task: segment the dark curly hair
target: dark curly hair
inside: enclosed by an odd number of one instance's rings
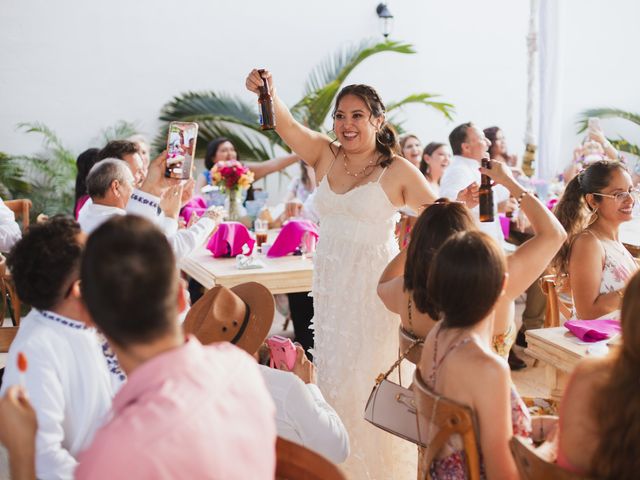
[[[12,274],[18,297],[26,303],[38,309],[51,309],[62,300],[72,281],[78,274],[84,246],[79,236],[81,232],[79,224],[68,216],[58,215],[43,223],[32,225],[25,233],[22,239],[14,245],[7,258],[7,264]]]
[[[342,98],[348,95],[354,95],[364,102],[371,113],[371,117],[378,118],[385,115],[386,108],[376,90],[372,86],[361,84],[353,84],[344,87],[339,93],[336,99],[334,110],[331,118],[335,118],[336,112]],[[378,164],[382,167],[386,167],[391,164],[395,156],[399,154],[400,148],[397,134],[385,118],[379,130],[376,134],[376,149],[381,155],[381,160]]]

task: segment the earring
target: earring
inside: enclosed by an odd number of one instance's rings
[[[598,213],[597,215],[598,208],[596,208],[596,209],[592,211],[591,216],[589,219],[587,226],[587,227],[590,226],[598,220]]]

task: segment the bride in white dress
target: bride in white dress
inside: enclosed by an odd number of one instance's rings
[[[314,359],[317,363],[319,386],[344,423],[350,435],[351,453],[343,468],[349,479],[415,479],[417,450],[416,446],[368,424],[363,417],[366,402],[378,374],[387,370],[397,358],[399,317],[385,309],[376,292],[378,277],[398,250],[394,229],[398,209],[406,205],[418,212],[423,204],[434,203],[435,196],[418,169],[407,160],[397,155],[397,137],[386,122],[384,105],[373,88],[365,85],[352,85],[344,88],[337,97],[334,118],[335,141],[298,123],[276,94],[270,72],[264,70],[262,77],[269,78],[277,125],[276,132],[305,162],[314,168],[319,183],[315,198],[315,206],[320,217],[320,237],[315,257],[313,285],[315,342]],[[263,81],[256,69],[246,79],[247,88],[256,94]],[[403,377],[403,382],[409,382],[411,377]]]

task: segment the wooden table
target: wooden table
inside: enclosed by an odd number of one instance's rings
[[[545,378],[553,399],[560,400],[570,374],[581,359],[587,356],[602,356],[608,354],[607,339],[599,342],[583,342],[563,327],[550,328],[526,330],[527,347],[525,351],[528,355],[545,363]]]
[[[236,258],[214,258],[209,251],[203,247],[198,249],[180,262],[179,267],[186,273],[208,289],[218,285],[230,287],[246,282],[254,281],[263,284],[274,294],[311,291],[313,264],[311,259],[290,255],[283,257],[270,259],[262,255],[257,255],[257,259],[265,264],[265,268],[258,269],[242,270],[236,269]]]

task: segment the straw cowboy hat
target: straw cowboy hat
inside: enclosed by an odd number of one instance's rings
[[[211,289],[192,306],[183,325],[184,333],[195,335],[202,344],[226,341],[233,343],[250,354],[254,354],[266,339],[274,318],[275,308],[273,296],[265,286],[256,282],[248,282],[229,288],[218,286]]]

